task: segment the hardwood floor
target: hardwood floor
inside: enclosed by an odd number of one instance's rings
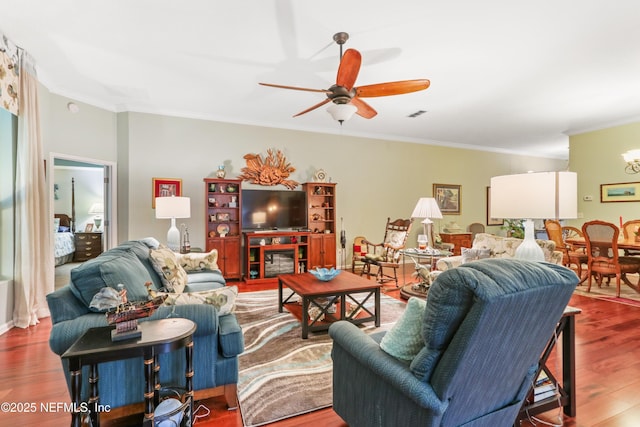
[[[569,427],[635,427],[640,425],[640,336],[640,308],[575,295],[569,303],[583,310],[577,317],[576,336],[577,418],[565,418],[563,425]],[[69,424],[70,414],[54,404],[70,402],[59,357],[52,353],[47,343],[51,324],[49,319],[42,319],[41,324],[27,329],[15,328],[0,336],[0,402],[13,403],[16,410],[26,403],[26,410],[7,412],[4,407],[0,407],[0,425],[41,426],[63,426]],[[209,408],[211,414],[197,421],[196,426],[237,427],[242,426],[240,411],[227,411],[222,398],[214,398],[200,403]],[[313,425],[332,427],[348,427],[330,408],[271,424],[270,427],[299,427]],[[103,427],[134,425],[131,420],[102,422]],[[266,287],[240,284],[240,291],[262,290]],[[552,411],[540,417],[550,422],[558,415],[558,411]],[[387,294],[399,298],[399,291],[392,291]],[[526,422],[522,426],[532,426],[537,424]],[[552,359],[551,365],[559,368]]]

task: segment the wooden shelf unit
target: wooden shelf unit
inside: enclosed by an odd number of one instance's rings
[[[245,270],[245,280],[247,284],[266,283],[277,283],[277,274],[298,273],[307,271],[309,267],[309,239],[310,233],[295,231],[281,231],[261,233],[244,232]]]
[[[208,252],[214,249],[218,250],[218,265],[225,279],[241,279],[241,232],[242,228],[241,219],[241,180],[233,179],[205,178],[205,227],[206,251]]]
[[[336,212],[336,183],[313,182],[303,183],[303,188],[307,195],[307,215],[308,227],[311,232],[309,259],[309,268],[326,268],[337,267],[336,260],[336,251],[337,247],[336,238],[337,219]]]

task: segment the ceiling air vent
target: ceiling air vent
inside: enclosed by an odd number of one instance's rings
[[[407,116],[407,117],[411,118],[415,118],[427,112],[426,110],[419,110],[415,112]]]

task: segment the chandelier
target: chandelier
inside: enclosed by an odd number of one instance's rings
[[[627,164],[625,168],[625,172],[629,174],[634,174],[640,172],[640,149],[633,149],[635,150],[630,150],[622,154],[624,159]]]

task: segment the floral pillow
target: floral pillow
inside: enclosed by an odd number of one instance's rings
[[[487,248],[485,249],[465,248],[461,248],[462,264],[472,261],[489,258],[491,257],[491,250]]]
[[[175,253],[165,246],[161,245],[158,249],[150,249],[150,257],[154,270],[160,275],[163,285],[169,292],[180,293],[182,292],[187,284],[187,274],[178,261]]]
[[[168,306],[174,306],[192,304],[207,304],[215,306],[219,315],[225,315],[231,313],[235,307],[235,302],[238,292],[238,286],[226,286],[212,290],[175,294],[177,293],[168,293],[156,292],[156,295],[168,295],[163,305]]]
[[[217,250],[214,249],[208,253],[199,253],[177,254],[176,255],[178,262],[187,273],[199,272],[209,270],[209,271],[218,270],[217,259],[218,257]]]

